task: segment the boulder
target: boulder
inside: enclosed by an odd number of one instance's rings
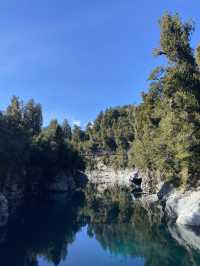
[[[179,224],[193,226],[200,226],[200,191],[190,191],[184,192],[183,190],[181,191],[177,191],[173,193],[169,197],[166,202],[166,204],[165,211],[168,217],[171,218],[176,219],[176,223]]]
[[[192,192],[192,193],[187,195],[179,200],[178,205],[178,217],[176,222],[179,224],[185,225],[200,226],[200,192]]]

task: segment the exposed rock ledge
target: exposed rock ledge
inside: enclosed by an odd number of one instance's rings
[[[115,170],[111,167],[106,166],[102,163],[99,161],[97,164],[97,165],[96,169],[92,170],[87,170],[85,174],[86,174],[87,177],[89,182],[96,184],[98,184],[102,189],[112,185],[117,184],[123,186],[130,186],[130,178],[136,170],[134,169]]]
[[[142,181],[141,188],[143,192],[147,193],[147,196],[142,197],[142,201],[145,201],[146,208],[149,208],[147,203],[150,198],[152,202],[152,199],[150,191],[153,189],[156,191],[154,193],[157,204],[161,204],[166,207],[164,207],[164,213],[170,220],[174,220],[177,224],[193,226],[200,226],[200,188],[195,190],[190,190],[186,191],[182,189],[178,190],[170,183],[162,183],[159,179],[155,180],[157,182],[152,182],[153,178],[151,175],[146,175],[139,173],[137,169],[114,170],[113,168],[105,166],[104,164],[99,161],[96,169],[91,171],[87,171],[86,174],[90,182],[97,184],[103,189],[109,186],[116,184],[124,186],[130,186],[130,178],[136,174]],[[152,204],[149,204],[150,207]]]

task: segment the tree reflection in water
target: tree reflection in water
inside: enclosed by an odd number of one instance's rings
[[[67,261],[69,245],[74,243],[76,234],[81,234],[81,228],[87,225],[87,237],[92,238],[99,242],[103,250],[110,253],[114,256],[120,256],[133,258],[138,257],[142,257],[146,266],[200,265],[200,255],[198,251],[181,245],[177,241],[173,239],[167,227],[158,219],[153,219],[145,209],[138,204],[133,202],[128,191],[117,187],[111,190],[106,190],[102,196],[96,191],[94,187],[88,187],[85,192],[85,196],[79,192],[71,201],[64,199],[60,200],[48,201],[42,205],[26,208],[20,212],[17,218],[10,222],[6,228],[1,229],[0,260],[2,265],[7,266],[34,266],[39,265],[38,260],[39,256],[45,259],[49,265],[58,265],[63,261]],[[160,217],[154,213],[154,217]]]
[[[59,265],[60,261],[66,259],[67,255],[67,248],[69,244],[73,243],[76,234],[82,226],[77,219],[79,207],[75,204],[72,208],[72,202],[68,200],[65,197],[59,200],[51,200],[33,207],[25,208],[25,211],[22,210],[16,219],[9,224],[7,228],[2,229],[1,235],[2,237],[0,249],[0,260],[3,265],[28,266],[33,266],[38,265],[37,259],[38,255],[44,257],[47,261],[51,262],[55,265]]]

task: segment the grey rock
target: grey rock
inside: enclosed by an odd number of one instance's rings
[[[133,169],[125,169],[115,170],[111,167],[109,167],[105,165],[100,161],[98,161],[96,169],[92,170],[87,170],[85,174],[86,174],[87,177],[89,182],[92,183],[96,184],[102,187],[102,189],[107,187],[110,186],[117,185],[129,187],[131,184],[130,179],[134,174],[137,170]]]
[[[200,226],[200,191],[187,191],[182,190],[178,191],[174,191],[168,198],[166,202],[165,212],[169,218],[174,219],[175,219],[177,224],[187,225],[192,226]]]

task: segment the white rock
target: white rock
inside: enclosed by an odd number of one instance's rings
[[[182,198],[178,201],[178,217],[176,222],[179,224],[187,225],[200,226],[200,192],[192,192],[191,194],[186,196]]]
[[[174,193],[168,198],[168,199],[166,203],[166,210],[165,208],[167,215],[171,218],[175,218],[177,224],[187,225],[196,226],[200,226],[200,191],[188,191],[184,193],[183,191],[179,191]]]
[[[99,162],[97,163],[97,167],[95,170],[87,171],[86,172],[88,179],[91,183],[93,183],[105,186],[105,187],[114,185],[116,184],[124,186],[130,186],[130,177],[134,175],[135,174],[137,170],[135,169],[114,170],[112,167],[105,166],[103,163]]]

